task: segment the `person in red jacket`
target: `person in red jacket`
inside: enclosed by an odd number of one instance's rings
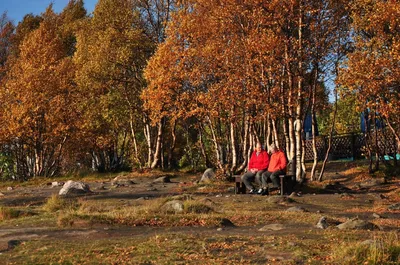
[[[261,179],[262,181],[263,187],[267,187],[267,182],[269,178],[273,184],[273,188],[277,188],[280,190],[279,174],[280,175],[285,175],[286,173],[287,160],[285,155],[284,152],[278,149],[274,143],[270,147],[271,155],[269,165],[267,171],[265,171],[262,175]]]
[[[256,148],[256,150],[252,153],[248,166],[248,171],[241,177],[243,182],[248,189],[249,189],[251,194],[255,194],[257,192],[256,191],[252,183],[253,182],[257,182],[261,187],[261,177],[263,173],[267,170],[269,163],[269,157],[268,153],[264,150],[263,151],[261,143],[257,143]]]

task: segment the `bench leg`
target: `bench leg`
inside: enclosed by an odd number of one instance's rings
[[[280,191],[280,195],[283,196],[284,192],[284,178],[285,176],[283,175],[278,176],[280,177],[280,186],[281,190]]]

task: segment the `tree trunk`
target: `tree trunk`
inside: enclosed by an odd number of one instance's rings
[[[274,138],[274,142],[277,147],[280,148],[280,144],[278,136],[277,128],[275,119],[272,119],[272,126]]]
[[[302,81],[303,75],[302,77],[303,72],[302,51],[303,47],[302,46],[302,20],[303,12],[302,7],[300,2],[299,12],[300,12],[299,16],[298,35],[298,65],[298,71],[299,71],[297,83],[297,95],[296,118],[295,134],[296,144],[296,180],[301,183],[303,175],[302,158],[302,133],[301,135],[302,129],[302,102],[303,88]]]
[[[157,136],[154,155],[154,159],[152,163],[151,162],[151,167],[152,169],[158,166],[160,162],[162,147],[162,141],[163,127],[163,123],[161,120],[157,125]]]
[[[244,132],[242,150],[243,162],[237,170],[237,172],[239,172],[243,171],[246,167],[248,162],[248,152],[249,144],[248,146],[249,134],[249,128],[250,118],[247,116],[244,121]]]
[[[142,166],[140,162],[138,151],[138,145],[137,145],[135,129],[133,125],[133,118],[131,114],[130,123],[131,135],[133,143],[134,151],[134,158],[135,162],[139,165],[140,169]]]
[[[176,146],[176,122],[175,118],[172,122],[171,134],[172,138],[172,142],[168,151],[168,169],[172,169],[172,167],[173,153]]]
[[[223,167],[222,163],[221,158],[220,150],[218,141],[216,136],[214,127],[210,118],[208,117],[207,116],[212,136],[212,138],[214,145],[214,149],[216,156],[217,168],[222,169]]]
[[[230,135],[231,141],[232,159],[231,172],[233,173],[235,170],[237,166],[237,153],[236,146],[235,133],[235,129],[234,124],[232,121],[230,124]]]
[[[318,178],[318,181],[322,181],[323,176],[328,158],[329,158],[329,154],[331,149],[332,143],[333,134],[334,130],[337,113],[337,103],[338,95],[337,88],[335,88],[334,91],[335,96],[334,109],[334,113],[333,115],[331,127],[329,135],[328,144],[328,148],[327,148],[324,160],[322,164],[321,171]]]
[[[147,167],[150,167],[151,165],[152,160],[153,156],[152,141],[151,130],[150,125],[148,120],[144,117],[143,119],[144,123],[144,134],[146,141],[148,150]]]
[[[316,125],[317,127],[316,120],[315,106],[316,102],[316,89],[318,78],[318,65],[317,65],[315,70],[314,81],[313,79],[312,90],[311,106],[312,124],[312,140],[313,160],[313,166],[312,166],[310,178],[313,182],[316,178],[315,174],[318,161],[318,157],[316,143]]]

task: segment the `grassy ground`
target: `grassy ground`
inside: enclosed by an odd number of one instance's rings
[[[166,174],[162,172],[124,173],[119,177],[133,180],[136,184],[118,187],[111,186],[111,182],[115,175],[93,175],[88,177],[74,176],[76,180],[83,180],[89,184],[94,193],[86,196],[70,198],[62,198],[56,195],[60,188],[50,188],[43,179],[22,185],[6,184],[15,186],[14,191],[3,192],[5,196],[0,197],[0,264],[339,264],[400,264],[400,245],[399,241],[400,211],[387,209],[391,205],[400,202],[400,180],[394,176],[389,176],[385,183],[364,188],[359,184],[382,175],[369,176],[364,165],[338,162],[329,164],[327,178],[323,183],[309,183],[298,189],[298,195],[288,198],[277,196],[235,195],[232,190],[233,183],[193,184],[201,176],[176,173],[170,175],[172,183],[151,183],[155,178]],[[352,218],[358,218],[372,223],[381,229],[370,230],[340,230],[335,226]],[[165,203],[176,199],[183,203],[183,212],[175,212],[165,208]],[[337,182],[348,188],[347,192],[326,190],[324,186]],[[315,225],[322,216],[326,216],[329,226],[325,231]],[[261,228],[277,223],[281,228],[274,230]],[[301,207],[303,211],[290,212],[286,210],[293,206]],[[70,177],[56,180],[66,181]]]

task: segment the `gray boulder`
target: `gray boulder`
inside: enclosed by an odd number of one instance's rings
[[[208,183],[212,182],[215,178],[215,172],[213,168],[210,168],[206,169],[201,178],[199,182],[200,183]]]
[[[344,223],[337,225],[337,229],[338,228],[341,230],[381,230],[381,228],[374,224],[363,220],[360,220],[357,218],[353,219],[352,219]]]
[[[154,180],[153,183],[169,183],[171,182],[169,176],[162,176],[164,177],[160,177]]]
[[[267,225],[259,229],[259,231],[276,231],[283,230],[285,227],[281,224],[269,224],[271,225]]]
[[[323,216],[324,217],[321,217],[316,226],[317,228],[324,229],[328,228],[329,224],[328,226],[327,218]]]
[[[178,200],[167,201],[162,207],[162,210],[169,213],[179,213],[183,212],[184,208],[184,205],[182,201]]]
[[[91,191],[88,185],[82,182],[77,182],[70,180],[68,181],[67,181],[59,192],[59,195],[62,196],[72,195],[83,194],[91,193]]]
[[[111,181],[111,185],[116,186],[129,186],[135,184],[132,180],[129,179],[125,176],[121,175],[116,177]]]

